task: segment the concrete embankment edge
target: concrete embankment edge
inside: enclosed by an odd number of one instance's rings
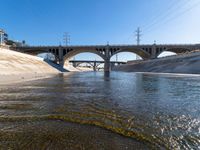
[[[26,81],[35,80],[43,78],[48,78],[57,75],[61,72],[47,64],[47,63],[40,58],[26,54],[18,52],[13,51],[5,48],[0,48],[0,85],[5,84],[9,84],[21,82]]]
[[[143,61],[136,63],[128,64],[119,66],[114,69],[115,71],[134,72],[144,72],[163,73],[167,73],[186,74],[200,74],[200,52],[195,52],[197,53],[193,53],[185,55],[175,56],[164,58],[157,59],[153,60]]]

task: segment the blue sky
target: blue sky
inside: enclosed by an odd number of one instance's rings
[[[24,40],[31,45],[58,45],[59,43],[63,43],[63,32],[69,32],[71,37],[71,45],[102,44],[106,44],[108,40],[110,44],[136,44],[134,33],[137,27],[141,27],[142,33],[142,39],[141,44],[152,44],[156,39],[156,43],[160,44],[171,43],[200,43],[200,0],[0,0],[0,8],[1,12],[0,19],[0,27],[6,30],[11,38],[19,41]],[[122,54],[119,59],[132,59],[133,55]],[[81,55],[75,57],[86,58],[92,55]]]

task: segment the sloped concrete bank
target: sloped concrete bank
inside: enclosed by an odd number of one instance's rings
[[[45,78],[59,74],[61,72],[47,64],[47,63],[40,58],[37,57],[13,51],[4,48],[0,48],[0,84],[6,84],[24,81],[31,80],[39,79],[41,78]]]
[[[135,72],[147,72],[166,73],[174,73],[193,74],[200,74],[200,52],[194,52],[196,53],[192,53],[178,56],[171,56],[169,57],[152,60],[145,61],[134,63],[132,63],[115,67],[114,70],[116,71]]]

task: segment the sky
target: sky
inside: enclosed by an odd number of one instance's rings
[[[24,40],[30,45],[56,45],[63,44],[63,34],[67,31],[70,35],[70,45],[86,45],[105,44],[109,42],[109,44],[136,44],[135,31],[139,26],[142,32],[141,44],[153,44],[154,40],[158,44],[171,44],[200,43],[200,0],[0,0],[0,8],[1,12],[0,19],[0,27],[7,31],[11,39],[20,41]],[[118,56],[120,60],[127,60],[135,58],[134,54],[124,53]],[[90,57],[93,59],[98,59],[98,56],[94,56],[90,54],[81,54],[75,57],[78,59],[87,59]]]

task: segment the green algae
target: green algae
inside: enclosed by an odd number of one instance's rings
[[[86,117],[91,117],[91,114],[78,114],[81,116],[69,115],[71,116],[63,115],[53,115],[29,116],[12,116],[14,117],[2,116],[0,118],[0,122],[14,122],[27,121],[31,122],[36,121],[60,120],[63,121],[76,123],[84,125],[92,125],[96,126],[109,130],[113,132],[124,136],[133,138],[148,145],[149,145],[150,148],[155,149],[159,147],[162,148],[168,149],[168,146],[163,144],[164,143],[160,142],[151,136],[146,134],[136,132],[123,128],[123,124],[120,126],[110,124],[106,124],[104,120],[90,119],[83,119]],[[1,132],[0,135],[4,134],[5,133]],[[25,145],[24,147],[26,147]]]
[[[10,104],[0,105],[0,109],[7,109],[22,110],[27,110],[34,109],[32,104],[30,104],[26,103],[28,104],[20,103],[19,104],[17,103],[13,104]]]

